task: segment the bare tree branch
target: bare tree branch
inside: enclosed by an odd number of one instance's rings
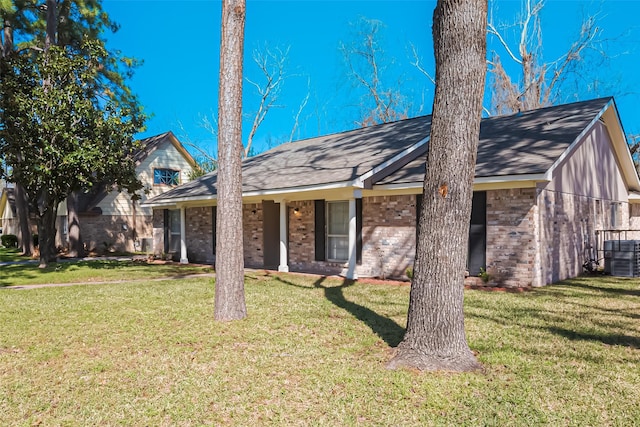
[[[259,105],[254,117],[244,150],[244,157],[248,157],[252,146],[253,139],[260,125],[261,125],[270,109],[280,107],[276,103],[281,92],[283,83],[287,76],[285,72],[285,68],[290,47],[283,51],[278,48],[274,53],[267,48],[263,51],[259,50],[253,50],[253,59],[261,71],[264,82],[260,84],[249,79],[245,78],[248,83],[254,86],[260,97]]]
[[[362,113],[360,120],[355,122],[360,126],[368,126],[373,124],[384,123],[405,118],[409,109],[409,105],[405,97],[401,95],[400,87],[385,87],[382,82],[385,67],[381,65],[386,56],[379,42],[380,32],[383,26],[380,21],[361,18],[358,22],[352,25],[354,32],[354,39],[348,44],[342,43],[340,47],[346,65],[348,69],[348,76],[355,86],[364,89],[362,106],[369,104]]]
[[[410,44],[412,51],[413,60],[412,65],[421,73],[434,85],[435,85],[435,78],[422,67],[421,63],[421,59],[418,54],[417,50],[414,44],[410,42]]]
[[[498,54],[494,51],[489,65],[492,112],[502,114],[533,109],[549,105],[556,102],[564,82],[573,77],[577,78],[577,69],[584,59],[584,53],[590,49],[595,49],[600,42],[601,29],[597,25],[597,15],[588,16],[583,22],[578,36],[565,53],[552,62],[544,62],[542,55],[542,34],[540,14],[545,5],[545,0],[522,0],[522,14],[513,26],[518,29],[518,51],[510,47],[507,40],[491,19],[487,26],[487,33],[495,38],[511,60],[520,67],[517,78],[508,74]]]
[[[295,133],[299,126],[299,119],[301,114],[303,110],[306,106],[310,97],[310,79],[308,76],[307,81],[307,92],[305,96],[299,106],[297,112],[294,117],[294,123],[290,135],[288,142],[292,142]]]

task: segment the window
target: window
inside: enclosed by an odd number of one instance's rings
[[[178,185],[180,176],[179,171],[174,170],[170,169],[154,169],[154,184],[165,185]]]
[[[167,213],[165,226],[166,228],[166,235],[167,241],[165,241],[165,249],[166,253],[180,253],[181,249],[181,235],[180,231],[181,227],[181,218],[179,208],[174,210],[168,210]]]
[[[612,202],[610,206],[610,213],[611,221],[610,223],[611,227],[615,229],[621,225],[621,219],[619,214],[619,210],[621,205],[621,203],[617,202]]]
[[[339,202],[327,202],[327,259],[334,261],[344,261],[348,260],[349,240],[349,205],[347,201],[341,201]]]

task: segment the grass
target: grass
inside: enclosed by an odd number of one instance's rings
[[[39,284],[87,283],[109,281],[130,281],[168,277],[175,277],[201,273],[213,273],[212,268],[191,265],[169,264],[158,265],[135,261],[97,260],[92,261],[66,262],[51,263],[49,267],[42,269],[38,268],[37,263],[4,265],[0,267],[0,288],[10,286],[21,286]]]
[[[239,322],[217,323],[213,320],[213,283],[206,279],[0,291],[0,425],[150,425],[183,426],[206,425],[363,425],[530,426],[534,425],[627,426],[640,425],[640,281],[607,277],[582,278],[520,294],[471,290],[465,293],[466,326],[469,343],[486,369],[482,374],[421,373],[408,370],[388,371],[384,365],[402,336],[409,295],[408,286],[375,285],[288,274],[248,273],[245,285],[249,318]]]
[[[0,262],[20,261],[29,260],[29,257],[25,257],[20,255],[20,250],[16,248],[6,248],[0,245]]]

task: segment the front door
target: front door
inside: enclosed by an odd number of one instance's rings
[[[280,248],[280,204],[272,201],[262,201],[263,209],[263,260],[265,269],[270,269],[277,270],[280,262],[280,256],[279,252]]]

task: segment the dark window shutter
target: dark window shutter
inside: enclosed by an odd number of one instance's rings
[[[168,254],[169,250],[169,210],[164,208],[163,212],[163,216],[164,238],[164,245],[163,252]]]
[[[325,217],[325,200],[315,200],[315,225],[314,229],[315,239],[315,261],[326,261],[325,230],[326,226],[325,225],[326,220]]]
[[[215,256],[216,252],[216,233],[217,213],[217,206],[212,206],[211,210],[212,216],[212,252]]]
[[[363,203],[361,198],[355,199],[356,205],[356,260],[357,264],[362,265],[362,253],[363,241],[362,237],[363,209]]]

